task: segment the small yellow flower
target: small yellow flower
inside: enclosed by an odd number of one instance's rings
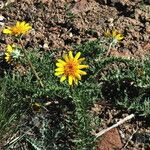
[[[7,45],[7,46],[5,54],[5,58],[6,62],[10,63],[12,60],[12,59],[16,59],[17,58],[20,56],[20,51],[16,48],[14,44],[10,45]]]
[[[120,41],[125,37],[123,35],[115,30],[111,30],[110,32],[110,30],[106,30],[106,32],[104,32],[105,37],[112,38],[114,42],[115,40],[116,42]]]
[[[15,26],[8,27],[3,30],[3,31],[4,34],[8,34],[18,36],[24,34],[25,34],[32,28],[29,24],[29,23],[24,22],[26,21],[20,22],[18,20]]]
[[[67,79],[68,76],[68,81],[69,85],[72,85],[73,83],[78,84],[78,80],[81,80],[81,75],[86,75],[86,72],[81,70],[82,69],[90,67],[87,65],[81,65],[81,62],[86,58],[79,58],[81,54],[79,51],[75,56],[74,58],[71,50],[68,55],[64,55],[64,60],[59,59],[57,60],[58,62],[56,63],[57,69],[55,69],[55,74],[56,76],[60,76],[60,82],[62,82]]]
[[[12,53],[14,49],[15,46],[13,45],[7,45],[7,46],[5,54],[5,58],[6,62],[10,63],[12,58]]]

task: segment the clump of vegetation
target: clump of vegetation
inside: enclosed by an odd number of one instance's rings
[[[130,109],[139,114],[150,115],[150,100],[149,102],[150,78],[149,76],[150,72],[149,66],[150,64],[150,60],[146,58],[142,60],[120,58],[109,56],[109,52],[112,46],[114,46],[123,38],[122,34],[112,31],[107,31],[107,38],[100,39],[80,45],[74,46],[74,49],[67,56],[65,51],[63,60],[57,58],[61,58],[60,51],[55,50],[47,52],[40,52],[37,48],[28,50],[24,47],[21,37],[32,28],[30,25],[24,22],[19,22],[15,26],[4,29],[3,33],[13,35],[17,38],[18,44],[17,50],[14,46],[9,45],[7,49],[4,57],[1,62],[3,65],[2,69],[3,73],[0,78],[1,83],[0,88],[0,117],[1,139],[3,140],[9,138],[12,134],[13,139],[10,138],[9,142],[4,143],[4,149],[11,149],[16,148],[21,149],[33,149],[38,150],[49,149],[60,150],[58,149],[92,150],[96,149],[95,144],[96,140],[95,136],[90,133],[100,127],[100,118],[90,111],[94,103],[100,100],[107,100],[114,105],[117,106]],[[108,50],[103,46],[110,42]],[[85,60],[83,58],[79,58],[81,53]],[[84,60],[86,64],[80,64]],[[86,72],[81,70],[86,68]],[[5,134],[10,132],[10,135]],[[81,74],[83,76],[81,81]],[[56,76],[60,76],[60,79]]]

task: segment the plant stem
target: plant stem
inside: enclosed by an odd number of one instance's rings
[[[20,41],[21,46],[22,48],[22,52],[23,50],[24,55],[26,58],[29,64],[29,65],[33,72],[39,82],[42,88],[43,86],[44,88],[44,85],[42,81],[38,75],[32,63],[28,57],[27,53],[26,52],[26,51],[23,46],[22,41]]]
[[[110,43],[107,53],[106,54],[107,57],[110,53],[110,52],[113,42]]]

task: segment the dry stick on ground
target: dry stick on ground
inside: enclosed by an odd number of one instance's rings
[[[44,88],[44,85],[42,81],[38,75],[32,63],[28,57],[27,53],[26,52],[26,51],[23,46],[22,41],[20,41],[20,42],[22,49],[23,52],[30,66],[30,67],[32,70],[34,74],[39,82],[42,88],[43,86]]]
[[[95,134],[96,138],[100,137],[102,135],[112,129],[117,127],[118,126],[122,124],[126,121],[131,119],[136,116],[133,114],[132,114],[128,116],[118,122],[110,127],[108,127],[108,128],[103,130],[98,133]]]

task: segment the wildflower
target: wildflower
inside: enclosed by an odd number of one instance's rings
[[[33,111],[38,112],[42,111],[41,110],[42,105],[40,103],[36,102],[32,104],[32,107]]]
[[[25,34],[32,28],[29,24],[29,23],[24,22],[26,21],[20,22],[18,20],[15,26],[5,28],[3,31],[4,34],[8,34],[18,36],[24,34]]]
[[[60,82],[62,82],[67,79],[68,76],[68,81],[69,85],[72,85],[73,83],[78,84],[78,80],[81,80],[81,75],[86,75],[86,72],[81,70],[82,69],[90,67],[87,65],[81,65],[81,62],[86,58],[80,58],[79,60],[79,58],[81,54],[79,51],[75,56],[74,58],[71,50],[68,55],[64,55],[64,60],[58,59],[56,65],[59,68],[55,69],[55,74],[56,76],[60,76]]]
[[[110,30],[106,30],[105,34],[104,32],[105,37],[112,38],[112,42],[117,43],[117,42],[122,40],[124,37],[123,35],[115,30],[111,30],[110,32]]]
[[[6,62],[10,63],[12,60],[12,59],[16,59],[19,58],[20,54],[20,51],[16,48],[14,44],[10,45],[7,45],[6,51],[5,54],[5,58]]]

